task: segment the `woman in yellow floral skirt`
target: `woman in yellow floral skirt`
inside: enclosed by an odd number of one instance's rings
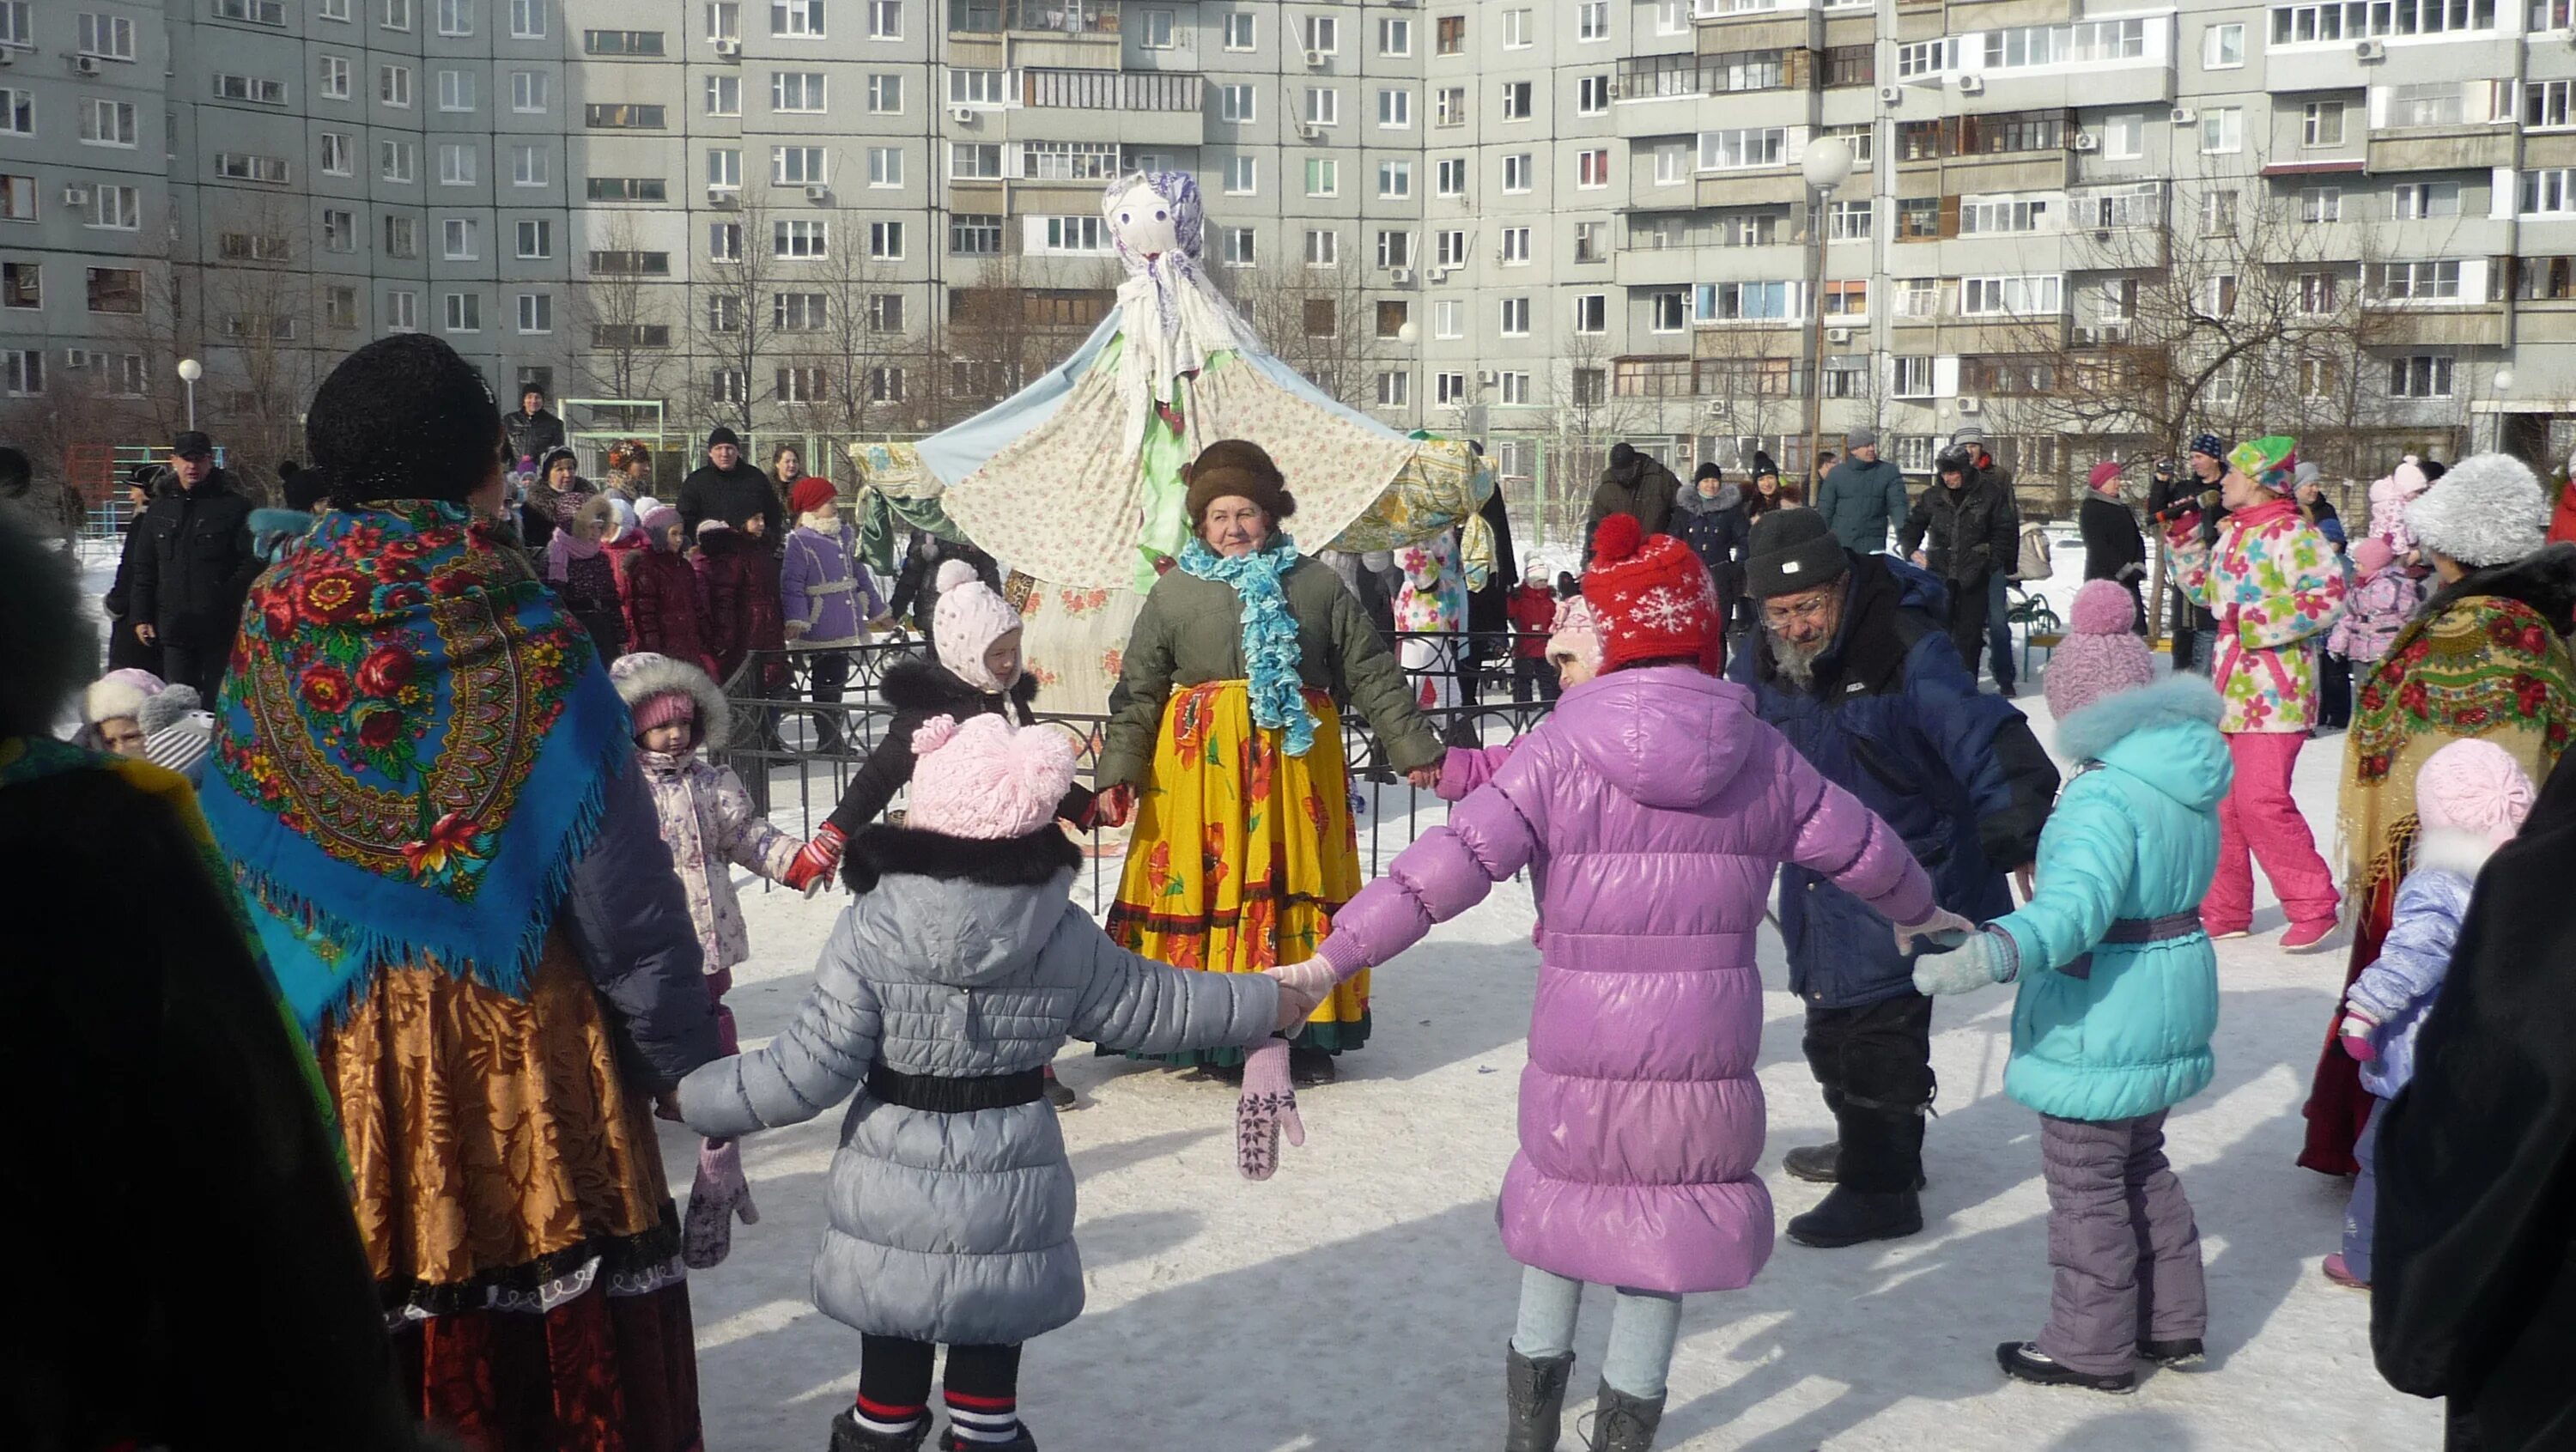
[[[1118,898],[1107,921],[1113,939],[1174,967],[1246,973],[1310,958],[1336,912],[1361,886],[1337,700],[1355,704],[1377,737],[1387,762],[1423,788],[1435,785],[1442,748],[1407,688],[1393,653],[1332,570],[1302,557],[1282,526],[1296,507],[1276,465],[1259,446],[1232,439],[1209,446],[1186,471],[1186,508],[1194,533],[1176,565],[1149,591],[1121,664],[1122,699],[1109,722],[1099,773],[1108,820],[1123,820],[1132,802],[1137,819]],[[1292,1069],[1302,1084],[1330,1079],[1332,1056],[1364,1044],[1370,1029],[1366,974],[1335,990],[1292,1042]],[[1201,1052],[1183,1059],[1227,1068],[1242,1062],[1239,1050]]]

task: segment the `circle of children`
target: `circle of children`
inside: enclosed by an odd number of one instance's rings
[[[2294,497],[2295,441],[2200,439],[2194,482],[2149,510],[2193,606],[2214,617],[2202,674],[2159,671],[2144,636],[2133,560],[2097,559],[2046,665],[2063,778],[2006,696],[1979,692],[1964,650],[2004,544],[1973,451],[1949,452],[1916,502],[1862,436],[1811,508],[1792,498],[1698,551],[1658,530],[1730,507],[1715,479],[1598,512],[1579,596],[1549,620],[1563,694],[1535,728],[1508,744],[1451,750],[1435,770],[1452,812],[1334,914],[1306,960],[1257,972],[1193,974],[1116,946],[1069,898],[1076,855],[1060,823],[1116,819],[1126,790],[1093,802],[1066,734],[1029,722],[1016,615],[961,562],[941,572],[936,660],[963,693],[909,703],[834,823],[802,843],[770,825],[728,768],[716,684],[782,636],[830,647],[886,613],[854,564],[835,489],[755,470],[727,429],[672,508],[588,488],[543,434],[541,397],[507,419],[505,453],[529,455],[518,535],[490,441],[498,406],[435,340],[407,335],[361,349],[316,399],[308,425],[319,480],[306,521],[270,521],[219,696],[193,755],[170,753],[171,692],[130,662],[87,689],[83,743],[127,760],[99,761],[50,742],[0,773],[170,797],[141,758],[195,767],[206,818],[257,933],[242,939],[310,1043],[297,1084],[319,1061],[310,1183],[347,1203],[356,1224],[304,1232],[277,1296],[308,1296],[165,1399],[100,1399],[161,1422],[83,1427],[41,1446],[99,1446],[84,1430],[187,1444],[258,1395],[275,1445],[409,1446],[416,1422],[477,1446],[657,1447],[697,1444],[695,1376],[681,1268],[724,1258],[733,1219],[756,1220],[736,1137],[809,1119],[856,1093],[829,1177],[832,1222],[813,1269],[817,1303],[860,1333],[860,1392],[829,1429],[833,1452],[909,1452],[931,1433],[935,1349],[946,1346],[944,1450],[1036,1445],[1016,1416],[1021,1348],[1080,1313],[1073,1182],[1042,1073],[1066,1038],[1162,1053],[1260,1046],[1526,869],[1542,962],[1520,1095],[1520,1149],[1503,1182],[1505,1247],[1526,1267],[1505,1357],[1503,1446],[1558,1447],[1585,1285],[1615,1289],[1598,1395],[1577,1431],[1592,1450],[1653,1444],[1685,1295],[1746,1286],[1772,1254],[1754,944],[1775,884],[1806,1054],[1838,1134],[1786,1159],[1793,1178],[1830,1186],[1789,1239],[1830,1249],[1919,1234],[1935,999],[2009,985],[2016,995],[2005,1093],[2039,1115],[2054,1292],[2037,1332],[1997,1348],[2003,1374],[2108,1394],[2201,1361],[2208,1331],[2198,1226],[2165,1150],[2165,1117],[2212,1080],[2218,939],[2247,935],[2259,860],[2289,916],[2283,946],[2317,947],[2335,930],[2341,897],[2289,792],[2330,644],[2362,681],[2345,796],[2357,855],[2351,981],[2319,1067],[2310,1164],[2361,1174],[2326,1275],[2370,1289],[2375,1343],[2404,1390],[2452,1398],[2454,1446],[2566,1447],[2576,1420],[2552,1347],[2576,1329],[2564,877],[2514,839],[2528,819],[2562,862],[2576,785],[2537,793],[2576,719],[2576,546],[2546,545],[2547,501],[2521,464],[2410,465],[2376,490],[2350,570]],[[835,871],[855,890],[792,1025],[739,1054],[720,1003],[748,949],[730,867],[810,888]],[[1267,559],[1291,510],[1278,470],[1252,445],[1218,445],[1270,482],[1191,504]],[[523,1183],[493,1206],[415,1185],[453,1135],[487,1136]],[[1237,1107],[1245,1172],[1267,1174],[1281,1129],[1303,1141],[1285,1076],[1252,1075]],[[514,1076],[517,1125],[436,1122],[442,1075]],[[101,1326],[66,1334],[65,1403],[143,1363]],[[672,1213],[646,1106],[706,1136],[685,1217]],[[153,585],[210,557],[180,514],[138,528]],[[450,1019],[483,1016],[509,1054],[433,1053]],[[335,1268],[372,1282],[361,1325],[332,1319]],[[1265,576],[1211,570],[1233,584],[1248,657]],[[858,831],[908,784],[898,851]],[[183,505],[224,495],[220,471],[184,470]],[[1757,626],[1726,653],[1739,594]],[[2097,497],[2118,501],[2118,469],[2095,471]]]

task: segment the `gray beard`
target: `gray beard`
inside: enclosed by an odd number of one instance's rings
[[[1808,646],[1798,645],[1766,627],[1771,652],[1778,675],[1800,691],[1808,691],[1813,689],[1815,661],[1831,643],[1830,635]]]

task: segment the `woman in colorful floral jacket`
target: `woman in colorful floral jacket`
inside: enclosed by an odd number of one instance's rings
[[[2253,909],[2252,859],[2259,857],[2291,921],[2282,947],[2313,948],[2334,930],[2339,902],[2335,884],[2289,791],[2295,760],[2317,719],[2317,662],[2311,642],[2332,628],[2344,608],[2345,576],[2338,555],[2288,495],[2296,465],[2296,439],[2275,436],[2242,443],[2230,453],[2221,493],[2230,512],[2212,547],[2190,529],[2168,538],[2182,587],[2191,599],[2218,617],[2218,641],[2212,674],[2225,711],[2220,723],[2235,766],[2235,781],[2222,806],[2219,866],[2201,914],[2213,938],[2245,935]]]

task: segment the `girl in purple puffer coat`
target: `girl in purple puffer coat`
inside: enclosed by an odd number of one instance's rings
[[[1311,977],[1345,977],[1392,957],[1526,867],[1539,913],[1542,964],[1520,1097],[1520,1149],[1503,1182],[1498,1217],[1506,1250],[1526,1267],[1520,1316],[1507,1356],[1510,1449],[1553,1449],[1570,1372],[1577,1303],[1585,1282],[1618,1288],[1591,1447],[1633,1452],[1652,1445],[1684,1293],[1744,1288],[1774,1244],[1770,1198],[1753,1171],[1764,1146],[1764,1101],[1754,1074],[1764,1012],[1754,949],[1769,885],[1784,860],[1807,865],[1914,932],[1960,925],[1934,906],[1930,882],[1897,833],[1819,773],[1754,712],[1748,691],[1716,678],[1723,624],[1709,574],[1684,544],[1662,535],[1641,542],[1633,519],[1614,515],[1601,526],[1583,592],[1597,614],[1604,673],[1572,689],[1478,789],[1336,915]],[[1247,1121],[1285,1091],[1284,1056],[1262,1051],[1246,1069]]]

